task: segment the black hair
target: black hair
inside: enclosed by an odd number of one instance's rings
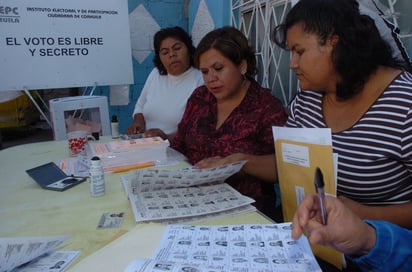
[[[406,63],[395,59],[392,54],[392,50],[390,46],[381,36],[372,18],[359,12],[359,3],[355,0],[300,0],[289,12],[284,22],[275,28],[273,39],[278,46],[287,49],[286,36],[289,28],[298,23],[303,23],[304,31],[318,36],[318,41],[320,45],[325,45],[328,38],[336,35],[339,38],[332,52],[332,61],[335,69],[342,79],[336,84],[336,94],[339,99],[348,99],[352,97],[361,90],[370,75],[376,71],[380,65],[407,70],[408,67]]]
[[[185,30],[177,26],[175,27],[164,28],[155,33],[153,42],[154,46],[155,55],[152,61],[159,71],[160,75],[167,75],[167,71],[160,59],[160,48],[162,41],[166,39],[171,37],[176,39],[184,43],[188,50],[190,62],[190,65],[193,66],[193,56],[195,49],[193,42],[189,34]]]
[[[255,54],[253,50],[249,45],[248,40],[243,33],[239,30],[233,27],[227,26],[220,28],[216,29],[208,33],[203,37],[199,43],[195,52],[194,59],[194,66],[199,69],[199,59],[200,55],[212,48],[217,50],[223,55],[227,58],[231,60],[234,64],[238,65],[243,61],[241,60],[246,60],[247,64],[247,70],[245,76],[251,78],[255,75],[257,70]]]

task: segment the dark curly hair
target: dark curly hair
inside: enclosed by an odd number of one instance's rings
[[[341,76],[341,80],[337,83],[336,92],[337,97],[344,100],[352,97],[361,90],[370,75],[374,73],[380,65],[391,67],[399,69],[408,70],[408,64],[395,59],[392,54],[392,50],[390,46],[381,36],[372,18],[359,12],[359,3],[355,0],[300,0],[289,12],[284,22],[275,28],[273,38],[275,43],[282,48],[287,49],[286,36],[289,28],[298,23],[303,23],[305,32],[317,35],[319,44],[324,46],[327,39],[335,35],[338,36],[338,41],[333,50],[332,55],[332,60],[336,71]]]
[[[245,76],[251,78],[255,75],[257,70],[255,54],[253,50],[249,45],[248,40],[241,31],[233,27],[227,26],[220,28],[216,29],[206,34],[201,40],[198,45],[194,55],[194,66],[199,69],[199,59],[200,55],[212,48],[217,50],[223,55],[232,61],[234,64],[238,65],[243,61],[241,60],[246,60],[247,64],[247,70]]]
[[[164,28],[155,33],[154,38],[154,47],[155,55],[152,61],[159,71],[160,75],[167,75],[167,71],[160,59],[160,55],[159,54],[162,41],[169,37],[174,38],[184,43],[188,50],[189,54],[190,61],[190,65],[193,66],[193,57],[195,49],[193,42],[190,35],[186,31],[180,27],[177,26],[175,27]]]

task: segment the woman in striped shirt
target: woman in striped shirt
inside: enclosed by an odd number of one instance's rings
[[[286,126],[293,127],[308,127],[331,128],[332,132],[333,150],[338,156],[337,186],[339,199],[362,218],[386,220],[412,229],[412,78],[410,62],[393,58],[390,46],[381,36],[372,19],[368,16],[360,14],[358,2],[354,0],[300,0],[289,13],[284,23],[278,26],[275,31],[275,41],[279,46],[290,49],[292,55],[290,66],[296,73],[299,83],[300,90],[290,106],[290,115]]]

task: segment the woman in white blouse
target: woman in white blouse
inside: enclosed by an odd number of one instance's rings
[[[157,32],[154,37],[154,44],[155,56],[153,60],[155,67],[149,75],[142,90],[141,94],[135,106],[133,114],[133,123],[127,128],[127,134],[131,134],[144,133],[145,137],[161,136],[164,139],[172,140],[185,108],[187,100],[194,89],[203,84],[203,79],[200,72],[192,66],[193,62],[192,57],[195,49],[190,36],[180,27],[163,28]]]

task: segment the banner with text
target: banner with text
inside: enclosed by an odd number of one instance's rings
[[[133,84],[133,73],[127,0],[72,0],[68,1],[42,0],[0,0],[0,91],[41,89],[109,85]]]

